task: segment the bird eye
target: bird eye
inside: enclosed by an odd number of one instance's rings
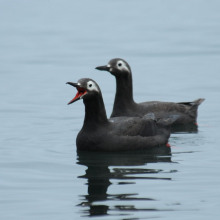
[[[92,84],[89,84],[89,87],[92,87]]]
[[[122,63],[118,63],[118,66],[122,66]]]

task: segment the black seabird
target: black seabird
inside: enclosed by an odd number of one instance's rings
[[[148,148],[161,145],[167,144],[170,134],[169,129],[169,125],[173,123],[179,116],[175,115],[160,119],[156,119],[153,114],[148,114],[143,117],[120,117],[112,118],[108,120],[100,88],[94,80],[87,78],[82,78],[76,83],[68,82],[66,83],[76,87],[77,91],[78,91],[76,95],[68,104],[70,104],[82,98],[85,106],[85,115],[83,127],[77,136],[76,143],[78,150],[99,151],[122,151]]]
[[[175,125],[184,125],[193,123],[197,124],[196,120],[197,118],[197,111],[198,107],[205,99],[201,98],[191,102],[181,102],[177,103],[171,102],[165,102],[153,101],[140,103],[136,103],[133,99],[133,95],[132,74],[131,69],[128,63],[124,59],[116,58],[109,61],[108,65],[96,67],[96,69],[101,70],[107,71],[114,75],[116,79],[116,92],[113,110],[111,117],[126,116],[131,117],[138,116],[142,116],[150,112],[154,113],[156,117],[160,117],[161,118],[166,117],[169,115],[177,115],[181,116],[172,124]]]

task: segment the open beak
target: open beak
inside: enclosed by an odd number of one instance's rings
[[[76,87],[77,91],[78,91],[76,95],[68,104],[68,105],[71,104],[76,101],[82,98],[82,96],[86,94],[87,92],[85,89],[80,87],[77,83],[67,82],[66,84],[72,85],[72,86]]]
[[[110,67],[107,67],[107,65],[103,66],[99,66],[94,69],[97,69],[103,71],[109,71],[110,69]]]

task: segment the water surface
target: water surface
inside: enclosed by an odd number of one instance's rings
[[[10,0],[0,2],[0,92],[1,96],[0,113],[0,135],[0,175],[0,211],[1,219],[54,219],[88,219],[91,215],[98,219],[151,219],[155,218],[168,219],[215,219],[219,216],[220,194],[219,129],[220,119],[219,115],[220,79],[220,26],[219,1],[139,1],[69,1],[42,1]],[[134,85],[134,98],[138,103],[149,100],[172,101],[192,101],[198,98],[206,98],[205,102],[199,107],[198,132],[177,132],[170,137],[171,148],[156,148],[152,150],[111,154],[80,152],[76,151],[75,138],[82,126],[84,115],[84,107],[82,101],[66,106],[76,93],[75,89],[65,84],[68,80],[74,82],[83,77],[92,78],[98,83],[102,91],[108,117],[111,113],[115,92],[115,79],[108,73],[95,70],[96,66],[105,65],[111,58],[120,57],[128,61],[132,69]]]

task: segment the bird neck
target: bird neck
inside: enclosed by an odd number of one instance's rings
[[[114,108],[120,108],[122,109],[132,105],[135,103],[133,99],[133,92],[132,77],[131,72],[130,74],[126,74],[126,76],[117,76],[116,79],[116,94],[114,104]]]
[[[102,95],[97,95],[99,96],[91,97],[93,98],[83,100],[83,101],[85,105],[85,114],[84,125],[91,124],[95,124],[108,123],[108,121],[104,104],[103,100]]]

